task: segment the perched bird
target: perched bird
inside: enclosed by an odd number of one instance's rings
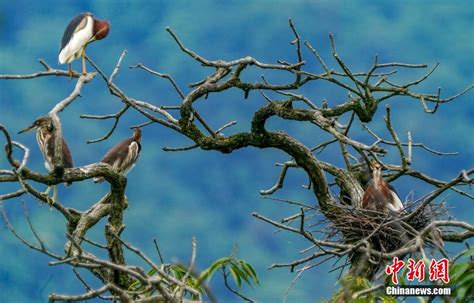
[[[107,152],[100,162],[105,163],[111,165],[113,170],[125,176],[134,166],[138,158],[139,154],[141,150],[141,132],[140,128],[134,128],[134,132],[132,137],[126,139],[116,145],[111,149]],[[97,177],[93,179],[95,183],[100,183],[105,179],[102,177]]]
[[[53,122],[51,117],[44,116],[39,118],[33,122],[33,124],[26,128],[20,131],[19,134],[24,133],[33,129],[36,129],[36,137],[38,145],[45,161],[44,165],[49,172],[52,172],[54,169],[54,156],[56,133],[54,127]],[[62,159],[64,168],[73,168],[73,162],[71,154],[68,146],[63,138],[62,143]],[[57,188],[56,184],[53,188],[53,204],[56,200],[57,196]],[[45,194],[48,194],[50,189],[50,185],[46,190]],[[65,183],[66,187],[72,183]]]
[[[383,178],[381,174],[381,166],[377,161],[373,161],[371,166],[372,170],[372,179],[369,181],[368,186],[364,194],[362,202],[362,208],[367,209],[374,210],[382,212],[387,212],[391,211],[396,213],[400,213],[403,209],[403,205],[394,188],[387,182]]]
[[[82,74],[86,75],[85,58],[85,50],[88,44],[96,40],[100,40],[104,38],[108,35],[110,27],[108,21],[96,19],[90,12],[85,12],[73,18],[66,27],[61,42],[59,57],[59,63],[61,64],[68,63],[69,76],[72,76],[71,62],[77,58],[82,57]]]

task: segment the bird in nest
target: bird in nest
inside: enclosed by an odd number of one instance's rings
[[[373,161],[371,164],[372,174],[372,178],[369,182],[364,194],[362,201],[362,208],[375,211],[398,215],[406,214],[406,211],[394,187],[384,180],[381,174],[382,167],[380,163]],[[436,227],[429,232],[428,240],[439,249],[443,250],[444,244],[442,237],[442,231]],[[392,223],[392,227],[400,232],[399,236],[403,243],[407,243],[410,239],[407,235],[406,229],[398,222]],[[422,218],[422,220],[427,220],[427,218]]]
[[[85,56],[85,50],[88,44],[94,41],[103,39],[109,34],[110,24],[105,20],[96,19],[91,13],[86,12],[80,14],[72,19],[67,26],[64,32],[61,42],[59,56],[59,63],[61,64],[68,63],[68,67],[69,77],[72,77],[72,71],[71,62],[75,59],[81,57],[82,59],[82,74],[86,75]]]
[[[116,145],[107,152],[100,162],[105,163],[110,165],[114,171],[125,176],[135,165],[141,150],[141,132],[140,128],[134,128],[134,132],[132,136],[124,140]],[[95,183],[99,183],[104,181],[104,177],[95,177],[94,180]]]
[[[372,179],[369,181],[367,189],[365,191],[362,201],[362,208],[382,212],[387,212],[400,213],[404,208],[402,203],[395,189],[388,182],[384,180],[381,173],[382,167],[380,163],[374,161],[371,163],[372,175]]]
[[[46,168],[50,173],[54,171],[54,155],[56,139],[56,131],[51,117],[45,116],[37,119],[28,127],[20,131],[19,134],[27,132],[33,129],[36,129],[36,137],[39,148],[45,161],[44,164]],[[71,168],[74,166],[70,150],[63,138],[62,141],[62,154],[63,168]],[[53,185],[53,192],[52,205],[57,201],[57,185]],[[47,190],[43,193],[47,196],[52,186],[48,186]],[[68,182],[64,184],[68,186],[72,183]]]

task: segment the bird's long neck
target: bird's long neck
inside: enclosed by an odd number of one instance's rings
[[[373,174],[373,179],[376,180],[380,180],[381,176],[381,170],[379,169],[374,169]]]
[[[49,170],[53,167],[52,158],[54,154],[54,146],[55,140],[54,131],[49,130],[47,127],[39,127],[37,130],[36,138],[46,164],[45,164],[48,170]]]
[[[37,141],[41,151],[46,151],[46,146],[49,144],[47,143],[50,139],[51,141],[52,132],[51,132],[45,127],[41,127],[37,129],[36,136]]]
[[[382,181],[383,181],[382,177],[381,176],[381,170],[377,168],[376,167],[373,171],[373,179],[375,186],[377,186],[378,187],[381,182]]]
[[[141,133],[140,128],[139,130],[138,128],[134,130],[134,133],[132,137],[132,140],[138,143],[140,143],[141,137]]]

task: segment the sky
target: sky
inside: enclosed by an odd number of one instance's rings
[[[54,68],[67,68],[57,63],[60,38],[69,20],[80,12],[89,11],[112,24],[108,38],[88,46],[87,54],[110,75],[123,49],[128,51],[115,82],[129,95],[156,105],[178,105],[181,101],[167,81],[128,67],[141,63],[159,72],[171,74],[185,92],[189,92],[188,84],[202,79],[213,71],[202,67],[180,51],[165,29],[168,25],[189,48],[209,59],[231,60],[250,55],[264,62],[273,63],[280,59],[292,62],[296,61],[288,19],[292,18],[303,40],[309,41],[332,67],[337,67],[331,58],[328,33],[334,34],[339,54],[353,70],[361,71],[369,69],[377,53],[381,62],[427,63],[430,67],[439,62],[439,69],[417,91],[434,92],[442,86],[443,97],[457,92],[474,83],[474,2],[468,1],[309,1],[24,1],[0,1],[0,74],[24,74],[42,70],[38,61],[41,57]],[[260,197],[259,190],[273,186],[280,172],[274,163],[288,160],[288,156],[276,150],[242,149],[227,155],[212,151],[195,150],[175,153],[161,151],[164,146],[187,146],[190,141],[161,126],[154,125],[143,128],[143,149],[136,167],[129,175],[126,193],[131,205],[125,213],[123,238],[154,256],[153,238],[157,238],[164,256],[169,262],[190,260],[192,237],[198,240],[198,269],[204,269],[214,260],[231,254],[234,247],[238,247],[238,256],[256,267],[262,282],[258,287],[243,289],[247,295],[261,302],[280,302],[295,275],[286,269],[266,270],[274,262],[289,262],[302,256],[298,253],[310,245],[306,241],[275,229],[251,216],[252,211],[277,219],[297,213],[299,209]],[[409,99],[398,98],[391,101],[393,124],[400,134],[412,131],[414,139],[441,151],[459,151],[456,157],[437,157],[419,150],[414,153],[413,167],[445,181],[456,176],[461,169],[472,168],[474,156],[473,124],[474,106],[472,93],[439,109],[436,115],[425,114],[420,103]],[[0,230],[0,302],[43,302],[50,292],[78,293],[83,291],[68,267],[48,267],[49,259],[26,248],[2,226]],[[80,119],[80,114],[111,114],[122,108],[120,101],[110,94],[98,77],[83,89],[81,98],[61,114],[65,137],[71,148],[76,166],[97,162],[111,146],[132,134],[129,127],[146,120],[135,112],[126,113],[109,141],[86,145],[87,140],[98,138],[108,131],[112,121],[93,121]],[[64,78],[50,77],[23,81],[0,80],[0,120],[14,135],[14,139],[31,147],[30,168],[46,173],[33,134],[18,136],[17,132],[48,111],[71,92],[76,82]],[[256,92],[244,99],[240,91],[229,91],[209,98],[197,106],[215,129],[231,120],[237,120],[237,125],[226,133],[248,130],[251,114],[266,101]],[[2,202],[12,223],[30,239],[20,203],[24,201],[41,236],[53,250],[60,252],[64,243],[65,223],[61,216],[30,197]],[[338,271],[329,273],[332,262],[305,272],[289,292],[287,302],[312,302],[328,299],[337,287]],[[81,181],[69,188],[59,187],[59,196],[65,205],[85,210],[107,192],[107,185]],[[311,204],[315,202],[311,193],[300,187],[308,181],[301,171],[290,170],[285,186],[275,197]],[[269,129],[283,129],[310,146],[321,143],[320,133],[311,126],[300,123],[285,123],[274,119],[269,122]],[[346,92],[325,84],[316,84],[300,90],[317,103],[326,98],[332,106],[345,98]],[[471,201],[451,193],[445,197],[454,217],[471,222],[474,212]],[[402,178],[394,183],[403,198],[413,191],[417,198],[433,189],[408,178]],[[222,287],[222,282],[218,279],[211,285],[224,302],[240,302]],[[321,72],[321,68],[308,50],[304,50],[308,71]],[[418,78],[422,71],[408,70],[394,76],[399,81]],[[382,130],[384,110],[380,108],[372,124],[375,130]],[[90,238],[103,241],[103,223],[90,232]],[[336,150],[327,149],[324,160],[339,164]],[[367,140],[360,126],[354,134],[356,139]],[[285,77],[279,74],[269,74],[272,81],[285,81]],[[13,186],[1,184],[0,194],[11,190]],[[257,79],[262,71],[248,73],[248,79]],[[0,169],[7,168],[6,158],[0,156]],[[79,71],[80,63],[75,60],[73,67]],[[129,261],[138,261],[128,254]]]

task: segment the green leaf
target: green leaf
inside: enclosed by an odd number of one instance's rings
[[[225,257],[220,259],[219,259],[213,263],[212,263],[210,267],[203,271],[200,275],[198,279],[198,281],[210,280],[217,269],[224,265],[224,264],[229,262],[233,260],[234,259],[229,257]]]
[[[397,303],[396,299],[395,298],[395,297],[385,295],[381,295],[383,296],[380,296],[381,301],[384,303]]]
[[[408,283],[406,279],[405,280],[405,275],[399,275],[398,278],[400,285],[404,286],[408,285]],[[392,282],[391,286],[393,284]]]
[[[467,262],[459,262],[451,267],[451,271],[452,275],[451,276],[451,280],[455,281],[460,278],[469,267],[469,263]]]
[[[235,271],[235,267],[233,266],[232,265],[229,269],[229,271],[231,274],[234,280],[234,281],[239,288],[240,288],[242,283],[241,278],[237,272]]]
[[[245,280],[246,283],[251,286],[251,283],[249,279],[249,275],[245,272],[239,268],[238,264],[232,263],[231,267],[234,268],[234,269],[239,276],[244,280]]]
[[[224,257],[222,258],[221,258],[215,261],[211,266],[211,267],[213,266],[217,266],[217,267],[221,265],[225,265],[223,264],[230,262],[234,260],[234,258],[230,257]]]
[[[458,285],[462,285],[466,284],[469,285],[474,286],[474,272],[472,272],[460,277],[459,281],[457,283]]]
[[[256,284],[260,284],[259,279],[255,270],[250,264],[242,260],[240,260],[241,265],[242,269],[246,271],[250,277],[252,277]]]
[[[466,251],[463,255],[463,256],[468,258],[469,257],[474,256],[474,247],[472,247],[467,250]]]
[[[140,281],[136,280],[132,283],[131,283],[128,289],[129,290],[133,290],[139,286],[141,284]]]
[[[153,268],[149,270],[147,274],[148,276],[152,276],[158,272]]]
[[[172,273],[178,280],[182,279],[186,272],[187,271],[182,265],[178,264],[175,264],[170,267],[171,274]]]
[[[467,287],[461,287],[456,290],[456,297],[461,300],[461,299],[465,299],[466,294],[468,289]]]

